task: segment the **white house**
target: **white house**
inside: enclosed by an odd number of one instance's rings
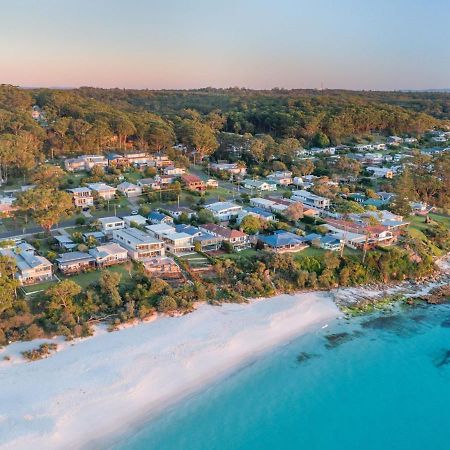
[[[238,216],[239,212],[242,211],[242,206],[235,204],[231,202],[216,202],[205,206],[205,208],[212,212],[215,218],[221,221],[227,221]]]
[[[173,254],[188,253],[194,251],[193,236],[183,232],[172,232],[172,233],[163,234],[162,238],[165,244],[167,251]]]
[[[139,186],[129,182],[123,182],[117,186],[117,190],[125,195],[125,196],[130,197],[136,197],[141,195],[142,193],[142,188]]]
[[[128,258],[128,254],[126,249],[116,243],[109,243],[89,250],[89,254],[95,258],[96,265],[101,267],[108,266],[125,262]]]
[[[116,188],[106,185],[108,184],[102,183],[92,183],[87,186],[94,192],[98,195],[98,197],[108,200],[113,199],[116,192]]]
[[[68,192],[72,193],[73,199],[74,206],[83,208],[91,206],[94,204],[94,200],[91,189],[84,187],[76,187],[78,188],[69,189]]]
[[[125,228],[121,230],[114,230],[112,236],[113,241],[120,244],[122,246],[127,250],[128,254],[133,260],[142,261],[149,257],[160,256],[164,256],[165,252],[163,242],[136,228]]]
[[[98,221],[100,225],[101,229],[101,231],[105,234],[111,234],[113,230],[117,230],[122,229],[125,227],[125,221],[117,217],[113,216],[114,217],[107,217],[99,218]]]
[[[273,191],[277,190],[277,185],[273,182],[268,182],[263,180],[259,180],[245,179],[243,182],[243,184],[246,189],[262,191]]]
[[[292,176],[292,172],[288,171],[277,171],[272,173],[267,176],[267,179],[279,185],[285,186],[290,185],[293,181]]]
[[[133,223],[139,226],[143,226],[147,225],[147,219],[141,215],[136,215],[126,216],[122,217],[124,222],[126,226],[131,227],[132,222]]]
[[[183,168],[181,168],[173,166],[168,166],[163,169],[163,173],[166,175],[175,176],[179,176],[185,173],[187,171]]]
[[[319,196],[305,190],[298,190],[293,192],[291,200],[300,202],[313,207],[320,209],[328,209],[330,206],[330,200],[324,197]]]

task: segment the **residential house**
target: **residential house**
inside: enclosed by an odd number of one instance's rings
[[[292,172],[290,171],[275,171],[267,176],[267,179],[277,184],[277,185],[286,186],[290,185],[293,181],[292,176]]]
[[[177,264],[174,259],[166,256],[159,256],[146,259],[143,263],[144,268],[145,272],[151,276],[162,278],[169,277],[170,279],[174,275],[181,275],[181,269]]]
[[[73,198],[73,202],[76,207],[86,208],[94,204],[94,200],[91,189],[84,187],[76,187],[78,188],[69,189],[68,192],[72,193]]]
[[[127,250],[120,245],[116,243],[109,243],[89,250],[89,254],[95,258],[96,264],[99,267],[104,267],[117,264],[120,264],[128,260],[128,254]]]
[[[57,242],[58,242],[58,246],[62,249],[66,251],[71,251],[77,248],[78,244],[74,242],[70,236],[66,235],[59,235],[61,236],[56,236],[54,237]]]
[[[60,254],[58,258],[55,260],[58,268],[64,275],[78,273],[89,269],[95,266],[95,258],[88,253],[87,253],[77,251],[73,252]]]
[[[85,162],[84,159],[79,157],[80,158],[69,158],[64,160],[64,167],[66,171],[71,172],[75,172],[82,171],[86,170]]]
[[[37,255],[35,249],[29,244],[23,242],[11,248],[0,248],[0,254],[11,258],[16,262],[17,271],[15,275],[20,284],[25,285],[29,285],[51,280],[53,275],[51,262],[44,257]]]
[[[218,172],[226,172],[233,175],[244,176],[245,176],[246,172],[247,172],[246,167],[237,163],[222,163],[218,162],[220,163],[214,163],[210,165],[211,170]]]
[[[259,236],[259,238],[265,245],[267,247],[277,253],[297,252],[302,250],[309,246],[304,242],[304,239],[302,237],[290,232],[282,230],[277,230],[272,235],[264,236]]]
[[[102,155],[83,155],[81,158],[84,160],[85,164],[85,169],[90,171],[93,167],[98,166],[103,168],[107,166],[108,162],[106,158]]]
[[[185,233],[190,235],[193,237],[194,247],[197,242],[200,245],[201,251],[205,252],[214,251],[218,250],[221,247],[222,239],[208,232],[200,230],[199,228],[189,225],[180,224],[176,226],[176,231]]]
[[[244,179],[242,183],[246,189],[252,190],[263,191],[276,191],[277,187],[275,183],[267,181],[261,180]]]
[[[92,241],[96,243],[97,244],[105,243],[106,241],[106,234],[100,231],[94,231],[92,232],[86,232],[82,234],[83,241],[86,243],[92,242]]]
[[[394,171],[393,169],[384,167],[368,166],[366,170],[372,173],[374,178],[385,178],[392,179],[394,175]]]
[[[101,230],[105,235],[109,235],[115,230],[122,229],[126,226],[124,220],[114,216],[112,217],[107,217],[99,218],[98,221],[100,225],[101,229]]]
[[[139,186],[129,182],[125,181],[126,182],[123,182],[117,186],[117,190],[123,194],[127,197],[136,197],[141,195],[142,193],[142,188]]]
[[[264,210],[265,209],[254,207],[245,207],[239,214],[237,218],[237,224],[240,224],[245,217],[249,215],[251,215],[260,219],[261,220],[266,222],[277,221],[276,217],[275,216],[272,212]]]
[[[293,191],[291,199],[319,209],[328,209],[330,206],[330,199],[316,195],[308,191],[304,190],[297,190]]]
[[[142,261],[149,257],[160,256],[164,256],[164,246],[163,242],[136,228],[125,228],[121,230],[114,230],[112,234],[112,240],[123,246],[127,251],[131,259],[138,261]]]
[[[339,239],[334,236],[330,235],[322,235],[313,233],[304,237],[304,242],[309,243],[307,244],[313,245],[317,242],[318,247],[326,250],[333,251],[337,251],[341,250],[344,244],[343,240]]]
[[[233,249],[236,251],[240,251],[244,249],[250,248],[252,243],[250,236],[243,232],[238,230],[233,230],[229,228],[219,225],[213,224],[206,224],[199,226],[200,230],[201,230],[220,238],[224,241],[232,245]]]
[[[165,214],[157,211],[152,211],[148,216],[148,221],[152,224],[173,224],[173,218],[168,215]]]
[[[159,189],[163,189],[170,185],[171,184],[176,180],[176,177],[172,175],[156,175],[154,179],[159,185]]]
[[[190,174],[183,174],[181,178],[183,182],[187,189],[194,191],[203,191],[206,189],[206,185],[204,183],[198,176]]]
[[[106,200],[110,200],[114,198],[116,192],[116,188],[106,185],[108,184],[102,183],[91,183],[87,186],[94,192],[95,192],[98,197]]]
[[[159,224],[148,225],[144,228],[146,228],[146,232],[151,236],[155,237],[157,239],[162,240],[164,235],[167,234],[175,232],[176,230],[174,226],[170,224],[164,223],[157,223]]]
[[[163,172],[166,175],[173,176],[177,177],[182,175],[187,171],[183,168],[177,167],[170,165],[171,166],[164,167]]]
[[[161,187],[160,183],[153,178],[146,178],[138,180],[136,184],[141,187],[144,191],[147,190],[159,190]]]
[[[196,212],[193,210],[187,207],[181,206],[167,206],[163,209],[174,219],[175,219],[179,220],[183,213],[188,219],[190,219],[195,216],[196,216]]]
[[[237,217],[242,210],[242,206],[235,204],[231,202],[216,202],[205,206],[205,208],[212,212],[215,218],[220,221],[228,221],[232,219]]]
[[[217,180],[211,178],[207,180],[206,180],[205,184],[206,188],[210,188],[213,189],[218,188],[219,184]]]
[[[132,223],[138,226],[146,226],[148,223],[146,218],[141,215],[135,214],[137,215],[123,216],[122,218],[124,222],[127,227],[131,227]]]
[[[194,249],[193,237],[190,234],[182,232],[164,233],[162,237],[167,251],[173,254],[191,253]]]

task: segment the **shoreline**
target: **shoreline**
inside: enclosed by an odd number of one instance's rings
[[[131,430],[165,408],[227,376],[258,358],[262,354],[341,316],[329,293],[308,293],[295,295],[281,295],[267,299],[253,300],[248,304],[225,304],[221,306],[201,305],[194,313],[174,318],[165,317],[153,322],[144,323],[112,333],[105,332],[64,347],[49,358],[26,364],[3,365],[0,369],[5,398],[0,404],[0,448],[22,449],[33,447],[51,449],[64,447],[69,449],[94,448]]]
[[[0,449],[27,449],[33,446],[48,449],[65,447],[69,449],[103,448],[120,442],[121,437],[136,430],[166,409],[176,406],[180,401],[209,387],[249,365],[266,353],[343,316],[341,299],[351,302],[364,298],[378,299],[389,293],[414,293],[418,296],[444,282],[448,282],[449,256],[442,258],[440,274],[432,279],[420,282],[411,280],[391,285],[342,288],[325,291],[310,291],[251,300],[244,304],[228,303],[217,305],[202,303],[192,313],[173,317],[165,316],[139,323],[128,324],[113,332],[107,332],[105,325],[97,326],[94,336],[67,342],[62,337],[15,343],[0,349],[0,358],[6,354],[17,353],[10,361],[0,361],[0,374],[6,394],[0,405],[0,443]],[[58,342],[58,351],[47,358],[27,364],[18,354],[43,342]]]

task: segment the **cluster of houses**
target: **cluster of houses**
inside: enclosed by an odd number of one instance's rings
[[[150,167],[166,169],[170,167],[174,167],[173,162],[165,155],[151,155],[145,152],[137,152],[133,153],[125,153],[127,154],[112,153],[105,155],[82,155],[78,157],[65,159],[64,164],[65,170],[69,172],[89,171],[97,166],[105,168],[110,167],[126,168],[129,167],[143,168]]]

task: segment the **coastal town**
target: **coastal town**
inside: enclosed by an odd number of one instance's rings
[[[434,127],[415,134],[389,135],[373,134],[331,147],[329,138],[319,131],[308,145],[293,138],[274,139],[269,135],[219,132],[199,119],[184,119],[176,126],[152,115],[143,139],[131,124],[129,130],[109,134],[99,143],[93,138],[82,145],[91,152],[60,150],[65,145],[73,145],[77,135],[57,135],[61,118],[49,119],[53,97],[49,101],[37,103],[20,113],[30,128],[46,133],[47,158],[32,156],[29,169],[10,157],[1,159],[0,205],[1,209],[0,242],[5,292],[24,300],[36,315],[27,326],[16,327],[7,320],[0,341],[5,342],[25,337],[44,336],[52,329],[69,337],[89,334],[90,323],[110,317],[115,324],[160,313],[190,312],[197,300],[241,302],[251,297],[301,289],[327,289],[370,282],[425,276],[433,268],[433,260],[448,251],[448,172],[450,131]],[[224,119],[215,112],[206,118],[223,126]],[[42,325],[41,313],[57,322],[54,326]],[[14,148],[9,135],[3,135],[3,149]],[[66,295],[71,306],[59,302],[59,297]],[[4,87],[10,95],[19,93]],[[3,309],[12,304],[9,298]],[[144,284],[148,292],[139,291]],[[115,304],[108,304],[111,295]]]

